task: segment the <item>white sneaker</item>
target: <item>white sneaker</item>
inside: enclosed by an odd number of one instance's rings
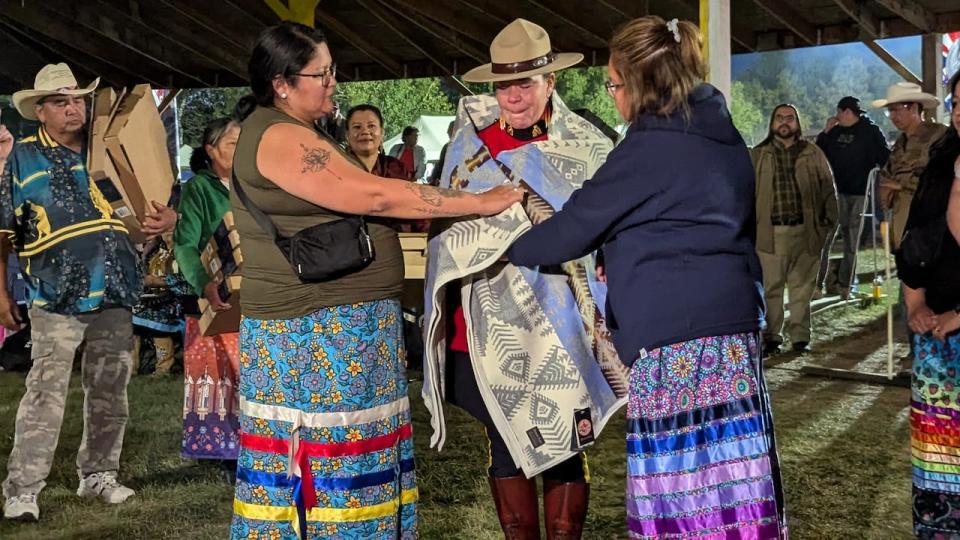
[[[39,508],[37,502],[37,494],[28,493],[7,498],[4,507],[4,518],[9,519],[31,519],[35,521],[39,520]]]
[[[81,497],[99,497],[106,502],[112,504],[118,504],[123,502],[136,493],[131,489],[120,484],[117,480],[115,472],[101,472],[91,474],[82,478],[76,494]]]

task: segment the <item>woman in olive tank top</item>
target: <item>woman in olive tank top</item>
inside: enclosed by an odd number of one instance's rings
[[[368,226],[374,245],[374,262],[357,272],[322,283],[300,283],[284,256],[231,190],[231,203],[244,250],[240,342],[241,444],[231,537],[310,538],[333,535],[343,538],[416,538],[416,489],[410,416],[402,354],[403,347],[399,298],[403,276],[402,256],[395,231],[373,222]],[[321,31],[286,21],[262,32],[249,63],[252,94],[237,107],[244,119],[234,161],[235,177],[250,200],[273,221],[281,235],[290,236],[304,228],[341,218],[345,214],[410,219],[495,214],[522,200],[522,192],[513,186],[501,186],[481,195],[469,194],[373,176],[351,162],[313,128],[314,122],[332,111],[336,68]]]

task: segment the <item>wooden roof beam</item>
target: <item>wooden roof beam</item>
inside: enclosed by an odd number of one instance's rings
[[[404,78],[404,70],[403,65],[389,54],[377,47],[371,44],[370,40],[359,35],[333,16],[319,7],[315,14],[316,21],[324,28],[339,35],[351,45],[364,53],[372,60],[383,67],[393,76],[399,78]]]
[[[920,85],[922,85],[922,80],[912,72],[902,63],[881,45],[873,40],[865,40],[864,44],[892,69],[906,81]]]
[[[414,10],[407,10],[401,9],[393,2],[387,2],[381,4],[398,17],[405,19],[416,27],[442,41],[449,44],[462,53],[480,63],[488,62],[488,52],[466,42],[453,30],[444,25],[433,22],[419,14]]]
[[[457,10],[441,7],[433,0],[398,0],[401,4],[413,10],[443,26],[450,28],[486,48],[502,27],[489,24],[486,19],[474,18],[465,18],[462,9],[458,14]],[[484,57],[488,56],[488,52],[484,49]]]
[[[745,27],[734,18],[731,19],[731,39],[734,44],[738,45],[749,52],[755,52],[758,50],[757,41],[753,31]],[[699,0],[671,0],[671,2],[683,11],[683,18],[692,21],[699,26]]]
[[[455,75],[453,71],[453,62],[444,57],[442,54],[431,50],[400,29],[395,18],[390,13],[386,11],[382,4],[374,0],[355,0],[357,4],[365,8],[372,15],[388,28],[418,51],[435,65],[440,68],[443,74],[451,77]],[[469,92],[466,87],[460,84],[464,88],[461,92],[465,91]],[[455,78],[450,82],[457,86]]]
[[[782,0],[754,0],[754,2],[787,28],[789,29],[809,45],[820,45],[819,34],[815,26],[808,21],[793,7]]]
[[[112,67],[126,74],[131,78],[135,75],[139,75],[152,85],[162,87],[169,86],[171,82],[168,77],[145,66],[142,60],[134,59],[117,51],[115,46],[93,33],[85,31],[77,25],[69,24],[66,18],[41,12],[40,4],[32,4],[28,7],[21,7],[17,0],[0,0],[0,14],[14,25],[45,37],[45,41],[50,40],[63,44],[63,48],[57,48],[65,58],[71,57],[65,50],[75,49],[102,63]],[[111,51],[106,55],[101,51]]]
[[[212,66],[223,68],[243,81],[247,80],[247,69],[246,62],[236,54],[237,49],[229,50],[232,46],[228,44],[226,48],[220,36],[202,30],[189,18],[175,15],[171,16],[171,10],[164,10],[152,1],[96,0],[98,4],[118,21],[123,21],[144,33],[148,33],[179,47],[188,54],[193,55]]]
[[[198,3],[181,0],[154,0],[179,16],[185,18],[202,27],[211,35],[229,42],[231,46],[245,58],[251,50],[259,32],[253,25],[240,23],[236,17],[226,17],[225,10],[206,10],[196,7]]]
[[[937,24],[937,18],[923,6],[917,2],[912,0],[876,0],[876,3],[890,11],[899,17],[905,20],[925,33],[932,32]]]
[[[650,14],[648,13],[649,3],[645,4],[636,0],[596,0],[598,4],[612,11],[626,20],[630,20]]]
[[[881,34],[881,25],[879,17],[862,1],[854,0],[833,0],[841,9],[845,13],[858,25],[864,38],[874,39],[883,37]]]
[[[539,0],[525,0],[539,10],[572,29],[577,33],[588,40],[591,47],[596,48],[601,48],[607,45],[609,37],[604,37],[577,21],[577,16],[562,5],[558,4],[554,7],[547,5],[546,2]]]

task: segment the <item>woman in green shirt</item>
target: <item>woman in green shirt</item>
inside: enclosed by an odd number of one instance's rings
[[[197,317],[188,317],[184,358],[184,423],[182,453],[187,458],[236,459],[239,445],[238,407],[234,404],[239,375],[239,345],[237,332],[205,337],[201,334]],[[231,306],[220,299],[217,289],[218,283],[209,275],[201,262],[200,255],[230,208],[229,189],[234,153],[240,128],[233,119],[222,118],[212,121],[205,129],[202,146],[195,149],[191,159],[191,167],[196,175],[183,186],[179,209],[180,216],[174,232],[174,255],[181,272],[196,295],[206,299],[215,311],[228,310]]]

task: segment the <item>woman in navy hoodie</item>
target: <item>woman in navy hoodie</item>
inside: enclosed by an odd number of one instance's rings
[[[633,122],[624,140],[609,156],[604,166],[552,217],[520,237],[507,254],[512,263],[524,266],[555,265],[602,249],[608,288],[606,315],[620,358],[631,367],[627,438],[627,523],[631,537],[698,536],[718,532],[763,540],[787,536],[781,483],[769,401],[762,375],[758,337],[763,318],[762,276],[754,245],[754,173],[745,143],[734,126],[721,92],[704,82],[706,68],[700,51],[702,39],[695,24],[649,16],[629,22],[611,39],[608,89],[624,119]]]

